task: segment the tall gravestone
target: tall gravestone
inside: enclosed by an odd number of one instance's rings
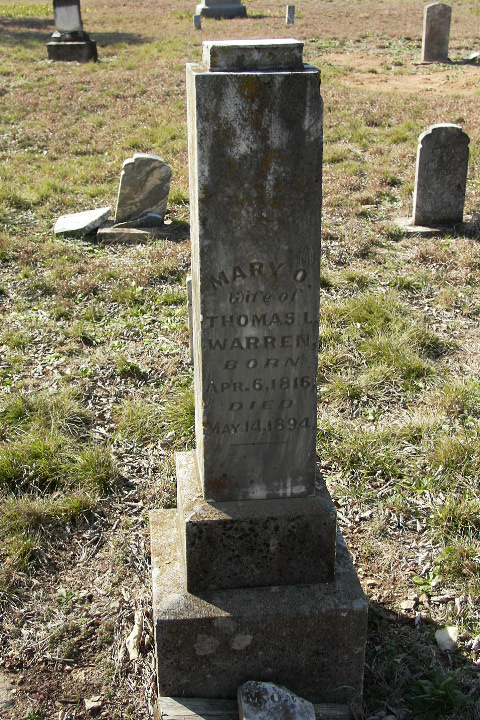
[[[98,59],[96,42],[90,39],[89,35],[83,29],[80,7],[80,0],[53,0],[55,29],[50,41],[47,45],[48,56],[50,60],[87,62],[91,60],[96,61]]]
[[[316,468],[316,382],[318,339],[323,110],[318,69],[302,64],[303,43],[293,40],[204,42],[202,63],[187,65],[187,90],[191,211],[194,372],[197,451],[177,454],[177,509],[151,513],[153,600],[159,695],[212,698],[235,698],[238,686],[248,680],[270,680],[313,702],[350,703],[355,710],[361,708],[367,605],[345,546],[337,532],[335,507]]]
[[[422,47],[422,53],[421,60],[424,62],[448,62],[449,37],[450,33],[451,13],[451,7],[444,3],[433,3],[426,6],[424,12],[424,17]]]
[[[469,138],[459,125],[452,124],[437,124],[430,127],[420,135],[418,145],[413,210],[413,225],[418,226],[432,227],[451,226],[462,223],[468,166],[469,148]]]

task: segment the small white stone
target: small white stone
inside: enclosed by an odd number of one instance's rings
[[[111,212],[111,207],[105,207],[87,211],[60,216],[56,222],[54,228],[54,233],[78,237],[82,237],[94,231],[107,220]]]
[[[249,681],[238,688],[237,696],[240,720],[315,720],[315,712],[312,703],[296,695],[284,687],[269,682]]]
[[[437,630],[435,634],[435,638],[438,646],[441,650],[446,651],[452,651],[457,648],[458,640],[458,629],[454,626],[447,626],[447,627]]]

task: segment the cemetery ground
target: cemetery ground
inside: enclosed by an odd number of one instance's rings
[[[32,720],[82,718],[94,712],[105,718],[147,718],[155,696],[148,534],[148,510],[175,505],[174,452],[193,446],[192,370],[189,364],[185,280],[189,267],[189,217],[184,63],[200,59],[202,39],[294,37],[305,41],[305,59],[321,68],[325,116],[322,284],[318,385],[318,461],[338,509],[340,523],[371,607],[364,688],[366,717],[429,718],[477,718],[480,662],[480,228],[478,220],[480,189],[480,67],[454,62],[449,65],[419,65],[423,4],[409,0],[306,0],[296,8],[295,27],[284,27],[285,6],[272,0],[246,0],[249,18],[229,21],[203,20],[200,33],[192,27],[192,1],[82,2],[84,28],[98,41],[98,64],[53,64],[46,59],[46,44],[53,30],[51,3],[0,1],[0,496],[0,717]],[[53,237],[52,227],[58,215],[115,203],[121,163],[134,152],[160,153],[173,169],[165,238],[129,246]],[[428,125],[439,122],[459,123],[471,138],[465,216],[474,220],[469,232],[429,238],[405,237],[393,221],[411,213],[417,138]],[[453,4],[450,58],[456,61],[478,47],[479,7],[473,0]],[[434,632],[448,625],[459,629],[456,649],[441,651]],[[124,643],[136,624],[139,643]]]

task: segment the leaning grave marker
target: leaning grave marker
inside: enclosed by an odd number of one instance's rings
[[[177,454],[177,509],[151,513],[153,600],[159,695],[234,699],[238,686],[247,680],[271,680],[314,702],[350,703],[355,710],[361,707],[367,611],[367,605],[344,543],[337,535],[335,507],[316,470],[315,458],[318,333],[323,107],[319,90],[320,72],[302,61],[303,43],[293,40],[204,42],[203,64],[187,65],[187,90],[191,209],[194,369],[197,451]]]

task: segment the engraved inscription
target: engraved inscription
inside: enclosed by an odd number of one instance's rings
[[[288,442],[291,437],[314,427],[316,351],[318,343],[318,322],[310,310],[305,309],[304,293],[312,287],[308,264],[314,266],[312,253],[310,247],[303,253],[297,253],[296,259],[304,261],[308,266],[290,266],[286,263],[255,260],[248,264],[240,263],[209,276],[206,293],[214,293],[216,313],[206,312],[201,319],[204,352],[213,359],[209,367],[215,368],[215,374],[210,377],[204,372],[204,430],[207,435],[238,436],[250,436],[266,435],[273,444]],[[225,301],[232,310],[226,311]],[[306,417],[306,409],[313,413]]]

